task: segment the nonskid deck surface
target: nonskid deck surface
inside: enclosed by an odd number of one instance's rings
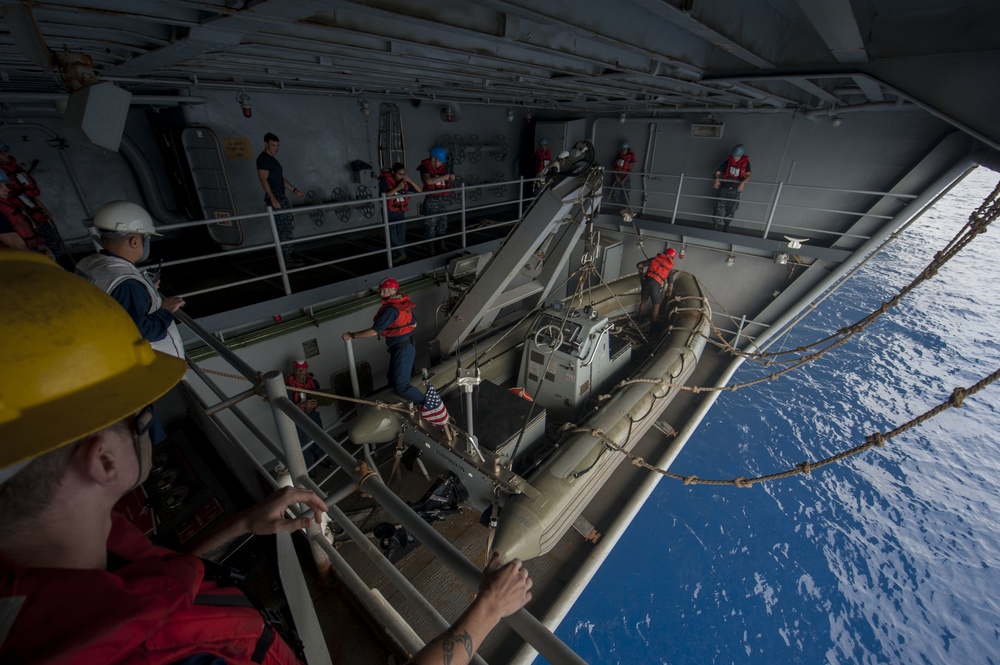
[[[534,583],[533,599],[527,610],[541,620],[551,610],[581,567],[594,552],[595,546],[572,528],[551,552],[526,562]],[[474,595],[432,556],[428,548],[417,546],[396,563],[397,567],[449,622],[455,620],[471,600]],[[614,472],[584,512],[584,516],[600,533],[605,534],[620,513],[621,507],[631,498],[650,472],[623,462]],[[369,587],[378,589],[425,641],[440,632],[427,622],[422,612],[403,597],[364,554],[352,543],[347,542],[338,546],[339,551]],[[480,523],[480,511],[464,505],[462,513],[449,516],[443,521],[434,523],[434,527],[472,561],[481,567],[485,562],[488,532]],[[502,624],[489,637],[480,651],[487,663],[508,663],[521,646],[520,638]],[[729,362],[730,357],[711,346],[706,349],[689,383],[693,385],[707,385],[715,381]],[[682,391],[658,418],[679,430],[706,395]],[[420,498],[430,484],[418,471],[404,471],[402,478],[389,485],[404,499],[413,502]],[[375,524],[392,519],[376,507],[372,513],[361,507],[372,505],[356,495],[341,505],[346,512],[361,516],[364,530],[369,533]],[[638,442],[634,453],[648,460],[657,460],[671,440],[652,427]],[[391,460],[380,467],[383,477],[388,479]]]

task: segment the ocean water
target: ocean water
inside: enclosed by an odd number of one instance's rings
[[[1000,663],[1000,382],[887,445],[815,472],[747,489],[687,485],[664,479],[560,627],[557,634],[590,663]],[[802,370],[760,386],[722,395],[673,466],[675,472],[726,479],[773,472],[856,445],[869,433],[888,430],[948,398],[954,386],[967,386],[1000,367],[1000,228],[987,233],[859,337]],[[868,313],[910,281],[932,255],[954,236],[997,181],[997,174],[980,168],[959,184],[896,243],[835,294],[782,343],[785,349],[816,340]],[[746,362],[733,381],[744,382],[766,371]]]

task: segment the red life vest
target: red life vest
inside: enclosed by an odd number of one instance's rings
[[[376,322],[384,310],[389,307],[395,308],[399,314],[392,324],[381,332],[381,335],[388,338],[404,336],[412,333],[416,325],[412,311],[416,305],[404,294],[397,294],[397,295],[382,299],[382,306],[375,315]]]
[[[17,163],[16,159],[11,156],[8,162],[0,162],[0,170],[2,170],[9,176],[11,183],[7,186],[11,189],[12,195],[25,194],[30,197],[34,198],[40,196],[40,190],[33,178]]]
[[[431,158],[426,158],[420,162],[419,170],[425,173],[433,179],[435,179],[448,174],[447,168],[445,164],[441,162],[437,167],[433,164]],[[444,192],[435,194],[429,192],[446,189],[450,186],[448,182],[440,185],[425,182],[424,188],[424,192],[428,193],[428,196],[444,196]]]
[[[613,168],[614,171],[626,172],[630,172],[636,160],[635,153],[630,150],[623,156],[617,157],[614,163]]]
[[[0,210],[10,221],[12,226],[18,235],[22,238],[29,249],[34,249],[45,244],[44,238],[37,233],[35,226],[19,199],[10,196],[6,198],[0,197]]]
[[[403,187],[393,196],[388,195],[388,192],[395,188],[399,184],[393,177],[389,170],[385,170],[379,175],[386,185],[387,195],[387,211],[396,213],[409,211],[409,198],[402,195],[407,194],[409,189],[408,183],[403,185]]]
[[[746,179],[747,169],[749,162],[748,156],[744,155],[738,160],[733,159],[732,155],[729,155],[726,161],[725,170],[722,174],[721,179],[725,181],[739,183]]]
[[[534,155],[536,162],[536,175],[540,175],[545,168],[551,163],[552,158],[551,151],[547,148],[540,148],[535,151]]]
[[[298,404],[314,397],[315,396],[307,395],[299,391],[302,389],[307,390],[319,390],[319,385],[311,372],[305,383],[300,383],[295,377],[293,373],[285,377],[286,386],[293,390],[290,390],[292,403]],[[306,413],[311,413],[313,410],[307,410]]]
[[[108,545],[109,556],[127,562],[115,571],[84,569],[19,568],[0,561],[0,598],[24,597],[8,636],[0,646],[0,663],[44,663],[48,665],[103,665],[109,663],[128,665],[166,665],[202,653],[212,654],[231,665],[251,665],[254,661],[272,665],[299,665],[299,661],[281,637],[271,632],[258,610],[252,607],[221,605],[227,599],[242,604],[247,599],[236,587],[224,587],[205,578],[204,565],[199,558],[155,546],[119,513],[113,513]],[[261,660],[253,660],[257,648],[267,651]],[[265,633],[274,638],[266,648],[261,638]]]
[[[646,275],[661,285],[662,285],[669,275],[674,265],[674,260],[670,257],[664,254],[658,254],[651,260],[647,270]]]

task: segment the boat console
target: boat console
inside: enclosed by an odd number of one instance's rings
[[[612,338],[613,325],[607,316],[599,316],[597,311],[588,306],[583,308],[568,307],[561,302],[556,302],[541,313],[527,336],[517,384],[524,386],[541,406],[570,418],[580,406],[597,391],[601,390],[607,380],[625,366],[631,358],[631,345],[616,343]]]

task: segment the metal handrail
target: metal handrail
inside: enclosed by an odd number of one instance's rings
[[[169,267],[271,249],[275,252],[279,266],[277,271],[180,294],[185,298],[279,277],[286,294],[293,293],[289,275],[326,267],[368,256],[385,255],[389,266],[393,266],[392,254],[394,250],[405,249],[429,243],[431,239],[421,239],[393,248],[389,239],[390,224],[387,220],[385,194],[373,198],[290,208],[289,212],[295,215],[317,211],[327,211],[367,203],[376,204],[383,213],[383,219],[342,229],[285,240],[278,239],[273,210],[229,217],[225,221],[268,221],[273,238],[271,243],[167,261],[163,265]],[[791,232],[814,233],[867,240],[867,236],[787,224],[774,220],[776,210],[810,210],[859,218],[888,219],[887,215],[833,208],[823,208],[786,202],[788,189],[887,197],[908,200],[915,196],[908,194],[752,180],[746,184],[749,189],[771,188],[773,194],[768,201],[742,200],[741,209],[764,208],[761,220],[737,216],[732,220],[760,228],[759,232],[766,238],[774,226]],[[455,216],[459,222],[458,230],[441,237],[447,239],[458,239],[462,248],[468,247],[468,217],[473,213],[516,204],[519,218],[525,209],[524,185],[539,179],[521,177],[496,183],[465,184],[451,191],[459,196],[459,206],[444,213]],[[692,184],[710,182],[712,178],[687,174],[653,173],[634,171],[630,175],[643,176],[642,181],[648,180],[666,185],[661,188],[640,188],[632,190],[642,197],[644,211],[660,212],[675,225],[680,216],[691,218],[712,218],[710,213],[697,209],[685,210],[682,201],[709,201],[716,198],[709,193],[694,193]],[[280,248],[367,231],[382,231],[384,246],[373,251],[293,269],[285,267]],[[471,202],[469,193],[502,187],[517,187],[515,195],[504,200],[485,203]],[[220,220],[212,219],[160,226],[158,230],[176,230],[210,225]],[[673,197],[670,209],[646,205],[650,197]],[[430,216],[419,215],[396,223],[405,224],[425,220]],[[424,200],[426,193],[411,193],[406,197],[414,201]],[[498,224],[516,224],[512,221]]]
[[[314,483],[306,482],[308,476],[295,428],[301,429],[344,471],[354,470],[353,479],[437,557],[457,577],[473,590],[477,590],[481,574],[480,569],[418,515],[383,483],[377,474],[365,477],[357,469],[356,459],[322,428],[300,410],[288,397],[282,374],[276,371],[261,374],[185,314],[180,313],[180,319],[225,361],[244,376],[259,385],[261,381],[274,417],[286,464],[297,484],[317,489]],[[505,619],[506,623],[528,643],[552,663],[577,665],[585,662],[533,616],[523,609]],[[193,362],[194,371],[223,400],[228,399]],[[400,590],[407,595],[416,592],[407,580]],[[310,527],[310,538],[315,540],[323,537],[316,527]],[[258,428],[252,428],[265,445],[268,439]],[[241,452],[253,457],[245,447],[239,446]],[[253,459],[260,473],[263,467]],[[343,514],[335,511],[341,520]]]

